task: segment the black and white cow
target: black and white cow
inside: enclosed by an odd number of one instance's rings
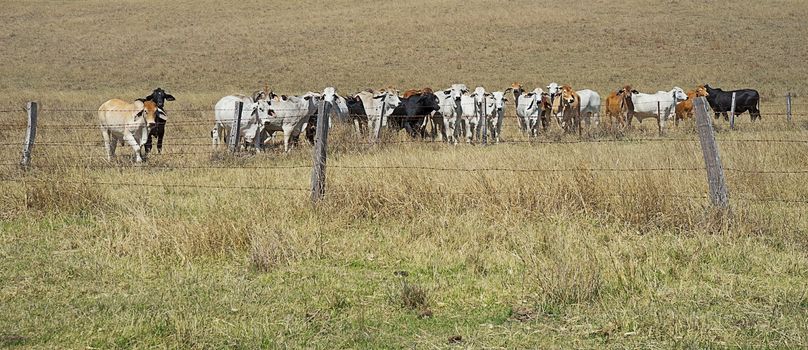
[[[703,86],[708,94],[706,98],[711,108],[714,112],[716,120],[721,112],[725,120],[729,120],[727,112],[731,111],[732,99],[732,94],[736,93],[735,114],[737,116],[749,110],[752,121],[760,118],[759,101],[760,99],[758,91],[751,89],[744,89],[728,91],[724,91],[718,88],[713,88],[706,84]]]
[[[143,102],[148,101],[154,101],[158,109],[158,113],[154,127],[150,128],[144,147],[147,154],[152,150],[152,137],[157,138],[157,149],[158,153],[161,153],[163,140],[167,118],[164,108],[164,101],[174,101],[175,97],[169,94],[164,90],[158,87],[149,95],[144,98],[138,100]]]

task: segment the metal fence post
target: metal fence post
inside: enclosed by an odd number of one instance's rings
[[[326,174],[327,150],[327,139],[329,127],[329,121],[328,116],[331,107],[331,103],[326,101],[321,101],[318,110],[318,115],[316,131],[316,137],[313,158],[313,166],[311,180],[311,200],[315,205],[325,196]]]
[[[717,207],[724,209],[729,208],[729,197],[721,161],[713,130],[712,123],[707,111],[707,103],[705,97],[697,97],[694,102],[694,108],[696,116],[696,123],[706,168],[710,199],[712,204]]]
[[[243,106],[243,102],[239,101],[235,103],[235,116],[234,114],[235,123],[231,124],[230,134],[228,142],[229,142],[230,151],[234,153],[238,150],[239,146],[240,131],[241,125],[241,118]]]
[[[32,151],[34,145],[36,133],[37,115],[37,109],[38,105],[37,102],[28,102],[26,106],[28,118],[28,123],[25,140],[23,147],[21,166],[26,169],[30,166]]]

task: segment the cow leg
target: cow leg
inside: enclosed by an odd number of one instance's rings
[[[150,153],[150,152],[152,148],[152,137],[153,135],[151,131],[149,131],[146,135],[145,134],[146,138],[144,145],[145,152],[146,154]]]
[[[472,128],[471,124],[469,120],[465,120],[464,123],[465,129],[466,135],[465,133],[467,143],[471,143],[471,142],[473,135],[473,130],[477,128]]]
[[[129,144],[130,148],[131,146],[134,152],[135,158],[135,159],[137,163],[141,163],[143,160],[140,150],[141,146],[139,145],[137,141],[134,137],[132,133],[128,131],[124,131],[123,136],[124,141]]]
[[[163,124],[158,124],[156,125],[157,129],[156,128],[157,144],[157,150],[158,154],[161,154],[162,148],[162,144],[165,131],[165,123],[161,123]]]

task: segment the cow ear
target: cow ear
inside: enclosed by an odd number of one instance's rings
[[[151,99],[143,98],[139,98],[135,100],[137,101],[144,102],[148,100],[149,100]],[[152,96],[147,97],[149,98]]]
[[[145,108],[144,110],[140,110],[136,115],[135,113],[135,118],[141,118],[143,115],[145,111]]]
[[[145,98],[145,101],[152,101],[154,97],[153,94],[150,95]]]
[[[289,97],[285,95],[281,95],[281,99],[284,101],[286,101],[288,98]]]
[[[506,91],[504,91],[505,93],[515,90],[511,87],[510,87],[504,90]]]
[[[378,96],[374,96],[373,99],[381,99],[385,97],[385,95],[376,95]]]
[[[165,97],[166,100],[171,101],[175,101],[175,97],[169,94],[166,94]]]
[[[530,97],[531,97],[535,95],[536,94],[532,92],[530,93],[529,93],[525,96]]]
[[[633,89],[632,91],[631,89],[631,93],[634,94],[639,94],[639,92],[638,91]]]
[[[311,99],[312,96],[310,95],[306,96],[304,96],[303,99],[307,101]]]
[[[507,102],[509,100],[507,98],[503,98],[503,101]]]

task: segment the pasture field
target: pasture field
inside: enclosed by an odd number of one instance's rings
[[[488,2],[484,1],[328,2],[117,1],[4,1],[0,26],[0,231],[0,347],[29,348],[808,348],[808,118],[806,50],[808,3],[801,1],[734,2],[664,1]],[[732,132],[723,120],[714,125],[730,191],[731,212],[710,209],[700,146],[691,119],[660,137],[648,121],[631,130],[594,129],[581,138],[554,129],[532,141],[518,133],[514,118],[507,118],[504,143],[486,147],[413,141],[388,133],[382,146],[366,145],[341,124],[329,135],[328,198],[315,208],[308,199],[312,147],[304,143],[287,155],[275,147],[262,154],[210,151],[211,106],[224,94],[253,92],[267,83],[277,92],[293,94],[335,85],[342,94],[380,86],[443,88],[456,81],[497,91],[518,80],[528,89],[555,81],[605,93],[627,83],[644,92],[709,83],[726,89],[748,87],[761,91],[763,120],[753,124],[745,114]],[[179,99],[166,105],[169,115],[164,152],[138,167],[128,161],[126,148],[112,164],[105,161],[94,112],[107,98],[140,98],[159,85]],[[18,169],[25,119],[21,106],[32,99],[42,104],[32,169]],[[784,92],[795,94],[794,124],[785,123]]]

